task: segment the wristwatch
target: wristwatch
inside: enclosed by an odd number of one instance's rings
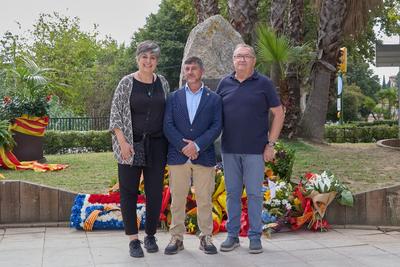
[[[267,144],[268,146],[273,147],[276,145],[276,142],[274,142],[268,141]]]

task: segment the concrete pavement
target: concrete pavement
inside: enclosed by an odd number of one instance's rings
[[[294,266],[298,267],[305,266],[400,266],[400,231],[385,232],[377,230],[333,229],[324,233],[314,233],[309,231],[285,232],[272,234],[272,239],[263,238],[264,253],[255,255],[248,253],[248,238],[241,238],[241,247],[231,252],[220,252],[216,255],[206,255],[198,249],[199,242],[196,236],[186,235],[184,242],[185,249],[176,255],[168,256],[164,255],[163,251],[168,242],[170,237],[167,232],[159,231],[157,235],[160,252],[153,254],[145,253],[145,257],[140,259],[130,258],[128,251],[128,240],[122,231],[103,231],[85,232],[63,227],[38,227],[34,228],[14,228],[0,229],[0,267],[9,267],[29,266],[38,267],[79,266],[85,267],[150,266],[181,266],[227,266],[231,267],[240,266]],[[214,237],[214,244],[219,248],[220,243],[226,238],[226,233],[220,233]],[[140,236],[143,240],[143,232]]]

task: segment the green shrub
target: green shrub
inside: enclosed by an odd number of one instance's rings
[[[275,147],[276,153],[274,162],[268,162],[267,161],[266,166],[272,169],[275,175],[276,174],[282,179],[289,183],[292,172],[294,162],[295,158],[295,150],[290,148],[282,142],[278,142]]]
[[[78,150],[83,152],[88,151],[98,152],[111,151],[111,134],[107,131],[69,131],[65,132],[57,131],[46,131],[44,139],[44,150],[45,154],[67,153],[72,150]]]
[[[347,142],[352,143],[362,143],[375,142],[378,140],[394,138],[397,138],[398,132],[398,126],[377,125],[373,126],[367,126],[361,127],[354,125],[330,125],[325,127],[325,138],[328,142],[337,143],[343,143]]]
[[[382,121],[365,122],[354,122],[355,127],[356,126],[363,127],[367,126],[367,127],[379,125],[396,126],[398,123],[398,121],[394,120],[380,120]]]

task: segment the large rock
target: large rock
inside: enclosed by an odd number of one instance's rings
[[[216,15],[209,18],[195,27],[190,34],[185,47],[181,70],[180,81],[180,86],[184,85],[183,76],[183,63],[185,59],[191,56],[196,56],[202,59],[205,67],[205,75],[203,76],[203,80],[210,89],[215,90],[221,77],[233,71],[232,55],[236,45],[244,42],[239,33],[220,15]]]

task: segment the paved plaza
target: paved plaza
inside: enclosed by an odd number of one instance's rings
[[[186,235],[184,242],[185,249],[176,255],[168,256],[162,253],[169,240],[169,233],[160,231],[157,236],[160,252],[153,254],[145,253],[145,257],[139,259],[131,258],[128,253],[128,242],[122,231],[102,231],[86,232],[64,227],[34,227],[32,228],[14,228],[0,229],[0,267],[7,267],[31,266],[37,267],[80,266],[84,267],[149,266],[156,266],[165,267],[170,266],[181,267],[188,266],[192,267],[199,266],[278,266],[282,267],[289,266],[327,266],[400,266],[400,231],[384,232],[377,230],[341,229],[336,228],[324,233],[314,233],[309,231],[285,232],[272,234],[272,239],[263,238],[264,253],[255,255],[248,253],[248,238],[241,238],[241,247],[232,252],[219,252],[215,255],[206,255],[198,249],[199,242],[196,236]],[[227,233],[218,233],[213,240],[217,248],[225,238]]]

